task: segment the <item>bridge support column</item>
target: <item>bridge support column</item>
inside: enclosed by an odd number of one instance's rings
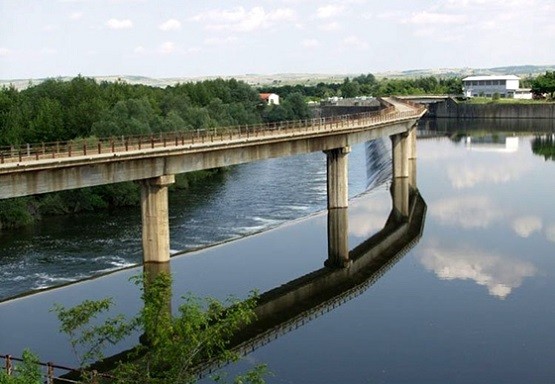
[[[140,181],[141,189],[142,232],[143,258],[144,263],[163,263],[168,262],[170,257],[169,250],[169,226],[168,203],[168,186],[175,182],[175,175],[167,175]]]
[[[413,148],[411,141],[413,137],[409,130],[409,132],[399,134],[391,136],[392,146],[392,168],[393,172],[391,189],[393,199],[393,208],[397,215],[401,217],[408,217],[409,213],[409,176],[411,172],[409,158]]]
[[[398,134],[391,136],[392,146],[392,168],[393,178],[405,177],[409,177],[409,132]]]
[[[325,265],[329,267],[345,267],[350,266],[348,240],[348,155],[350,151],[350,147],[343,147],[325,151],[327,158],[327,196],[328,218],[328,258]]]
[[[409,130],[409,134],[407,139],[408,141],[408,147],[409,151],[408,156],[409,180],[409,187],[412,189],[417,189],[416,179],[417,171],[417,141],[416,137],[417,129],[416,125]]]

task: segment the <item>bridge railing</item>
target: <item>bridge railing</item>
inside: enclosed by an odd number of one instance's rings
[[[74,383],[80,383],[83,381],[77,381],[62,377],[71,372],[78,372],[78,369],[58,365],[51,362],[46,363],[40,362],[33,362],[32,364],[37,366],[41,372],[42,377],[44,381],[43,382],[47,384]],[[0,367],[8,376],[13,376],[17,374],[17,364],[22,364],[25,359],[12,356],[13,355],[0,355],[0,359],[4,360],[3,368]],[[113,379],[113,376],[95,371],[91,372],[91,382],[93,383],[102,382],[107,379],[108,380]]]
[[[6,147],[0,147],[0,164],[15,163],[22,163],[41,160],[82,156],[91,157],[101,155],[174,147],[190,148],[226,142],[241,141],[277,137],[281,135],[300,135],[308,133],[332,131],[342,129],[349,129],[371,125],[377,125],[399,119],[414,117],[420,115],[422,106],[418,106],[414,111],[396,112],[394,106],[389,106],[381,110],[356,114],[335,116],[331,117],[258,124],[254,125],[242,125],[226,127],[219,127],[142,135],[128,136],[115,136],[107,138],[97,138],[93,137],[68,141],[48,142]]]
[[[426,108],[421,104],[417,103],[410,100],[401,98],[396,96],[391,96],[391,98],[401,103],[403,103],[409,105],[414,108],[422,111]]]

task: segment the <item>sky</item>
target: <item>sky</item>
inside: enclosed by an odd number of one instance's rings
[[[132,75],[158,78],[289,73],[356,74],[418,69],[449,68],[484,68],[515,65],[555,65],[555,0],[259,0],[255,1],[173,0],[0,0],[0,80],[83,75],[87,76]]]

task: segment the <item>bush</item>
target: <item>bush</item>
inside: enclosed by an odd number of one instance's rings
[[[29,198],[16,198],[14,199],[0,200],[0,229],[7,228],[18,228],[29,224],[33,222],[34,218],[31,212],[30,205],[32,200]]]
[[[42,376],[37,356],[26,349],[23,353],[23,362],[14,365],[14,367],[12,375],[8,375],[5,371],[1,370],[0,373],[0,384],[42,384]]]

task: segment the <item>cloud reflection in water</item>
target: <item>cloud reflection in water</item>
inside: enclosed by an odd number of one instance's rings
[[[458,226],[465,229],[476,228],[487,228],[494,222],[502,218],[504,214],[502,209],[496,206],[492,200],[487,196],[462,196],[443,199],[429,204],[430,215],[443,224]]]
[[[552,224],[546,228],[546,232],[545,232],[547,240],[548,240],[555,243],[555,224]]]
[[[541,231],[543,226],[541,218],[536,216],[530,215],[531,216],[516,217],[512,222],[512,227],[517,235],[523,238],[527,238],[533,233],[537,231]]]
[[[524,278],[534,276],[537,272],[536,267],[530,263],[472,248],[468,246],[456,247],[451,247],[431,243],[426,246],[418,258],[424,267],[433,272],[442,280],[474,280],[477,284],[486,286],[490,295],[504,299],[510,294],[512,290],[521,286]]]
[[[367,238],[382,229],[391,210],[391,198],[388,191],[384,189],[373,194],[372,198],[366,199],[360,199],[353,201],[352,206],[354,209],[350,210],[349,225],[349,234],[362,238]]]

